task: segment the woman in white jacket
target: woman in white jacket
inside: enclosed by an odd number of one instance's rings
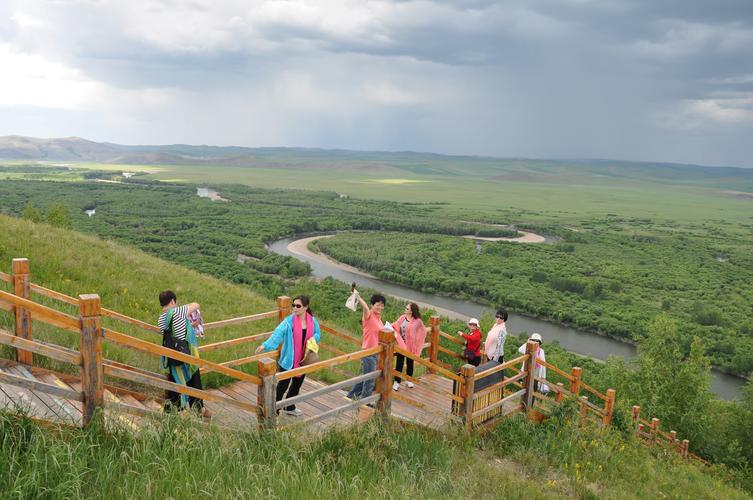
[[[538,346],[536,352],[536,361],[540,360],[546,363],[545,353],[542,344],[542,336],[538,333],[533,333],[528,340],[537,342]],[[543,365],[537,362],[534,371],[535,377],[545,379],[546,377],[546,367]],[[546,383],[540,383],[536,380],[534,383],[534,391],[540,392],[542,394],[547,394],[550,389]],[[526,353],[526,344],[522,344],[518,350],[519,353],[524,354]]]

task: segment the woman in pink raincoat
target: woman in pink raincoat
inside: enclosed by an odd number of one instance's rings
[[[391,325],[396,333],[396,340],[399,347],[408,351],[420,357],[422,352],[426,334],[426,329],[421,316],[418,305],[414,303],[410,303],[405,306],[405,312]],[[402,372],[403,367],[406,357],[398,353],[396,356],[396,370]],[[407,358],[407,375],[412,377],[414,370],[414,359]],[[396,376],[393,385],[393,390],[398,391],[401,379]],[[406,387],[411,388],[415,385],[410,381],[406,381]]]

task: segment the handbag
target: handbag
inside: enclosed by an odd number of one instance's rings
[[[163,338],[162,343],[163,347],[186,354],[191,354],[190,345],[187,340],[175,338],[172,334],[172,322],[174,313],[172,310],[168,318],[168,328],[163,330],[162,329]],[[183,364],[183,362],[166,356],[168,366],[178,366]]]
[[[307,366],[320,361],[318,353],[318,345],[315,339],[312,337],[308,339],[305,345],[306,351],[304,357],[300,362],[300,366]]]
[[[474,350],[466,348],[464,351],[464,358],[469,361],[474,359],[476,358],[476,354]]]

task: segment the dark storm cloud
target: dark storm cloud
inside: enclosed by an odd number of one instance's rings
[[[148,140],[152,121],[182,119],[157,136],[167,140],[259,143],[385,149],[420,149],[500,155],[607,157],[753,165],[753,149],[744,138],[753,132],[753,2],[742,0],[703,1],[573,0],[490,1],[481,0],[387,1],[269,1],[117,2],[99,1],[37,2],[31,0],[0,5],[0,43],[9,51],[40,56],[70,68],[102,85],[127,90],[127,97],[147,104],[134,110]],[[226,128],[200,124],[222,112]],[[140,96],[139,92],[155,90],[159,98]],[[191,128],[184,124],[186,115],[194,118]],[[252,114],[269,121],[255,123]]]

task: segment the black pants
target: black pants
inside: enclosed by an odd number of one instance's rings
[[[469,359],[466,359],[468,363],[476,367],[478,367],[479,366],[481,362],[481,357],[479,356],[474,357]]]
[[[406,360],[405,356],[400,354],[396,354],[396,371],[402,372],[404,364]],[[414,360],[410,358],[407,358],[407,375],[413,376],[414,370]],[[396,376],[393,380],[400,383],[402,379]]]
[[[289,378],[278,382],[276,393],[276,401],[280,402],[283,398],[288,399],[297,396],[304,381],[305,375]],[[283,408],[286,410],[292,410],[296,409],[296,405],[290,405]]]
[[[167,390],[165,396],[164,407],[164,411],[167,412],[174,410],[181,410],[180,398],[181,394],[179,393]],[[195,389],[202,390],[203,388],[200,375],[200,370],[197,368],[193,375],[187,382],[187,386]],[[189,395],[189,407],[201,411],[204,405],[203,400]],[[168,380],[175,383],[171,371],[168,371]]]

